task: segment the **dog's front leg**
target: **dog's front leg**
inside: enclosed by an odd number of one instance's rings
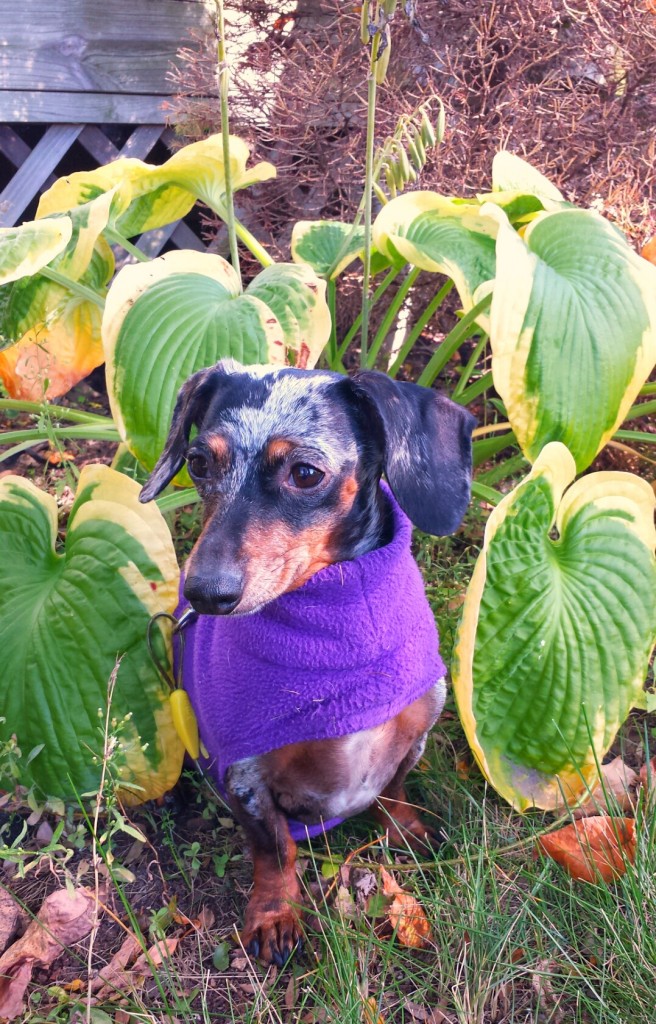
[[[225,785],[231,807],[237,820],[244,830],[251,850],[254,868],[254,890],[246,910],[242,942],[248,952],[280,967],[284,965],[295,948],[301,946],[302,932],[300,917],[301,892],[296,869],[296,845],[290,835],[286,817],[278,808],[263,777],[258,759],[252,758],[233,764],[226,773]]]

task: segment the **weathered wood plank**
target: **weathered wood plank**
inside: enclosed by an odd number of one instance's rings
[[[50,127],[23,163],[0,196],[0,226],[10,227],[16,223],[29,203],[46,181],[56,166],[82,131],[82,125],[61,125]]]
[[[0,0],[2,39],[0,43],[0,89],[24,91],[97,92],[155,95],[171,95],[175,88],[167,76],[179,46],[188,41],[192,30],[210,31],[211,25],[210,6],[202,0],[113,0],[109,3],[93,3],[88,0]]]
[[[170,108],[169,102],[158,95],[113,95],[98,93],[0,91],[0,121],[5,123],[20,122],[59,124],[65,123],[162,125],[166,123]]]
[[[14,167],[19,167],[31,153],[31,148],[7,125],[0,125],[0,152],[12,163]]]

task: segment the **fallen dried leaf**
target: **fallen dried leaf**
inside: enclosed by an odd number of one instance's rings
[[[215,922],[215,915],[212,910],[207,907],[202,907],[198,915],[198,923],[200,928],[207,931],[211,929]]]
[[[580,806],[573,810],[572,816],[576,819],[588,816],[597,816],[603,814],[614,814],[618,811],[632,811],[635,805],[635,798],[638,774],[626,764],[621,757],[617,756],[614,760],[601,767],[601,779],[594,788],[589,796]]]
[[[284,1003],[286,1008],[291,1011],[294,1007],[296,1003],[296,979],[294,975],[292,975],[285,990]]]
[[[416,1020],[423,1022],[427,1021],[431,1015],[431,1011],[407,998],[403,999],[403,1008]]]
[[[130,960],[138,954],[142,947],[139,941],[135,935],[129,934],[125,939],[118,951],[107,965],[101,969],[91,983],[91,990],[106,998],[117,988],[125,987],[125,969]]]
[[[633,863],[635,855],[635,819],[599,816],[584,818],[555,832],[540,837],[537,844],[542,851],[566,869],[573,878],[597,884],[600,880],[609,882],[626,872],[627,863]]]
[[[92,929],[94,919],[95,897],[89,890],[81,888],[70,894],[66,888],[53,893],[46,898],[36,918],[31,922],[22,938],[13,944],[0,959],[0,1016],[11,1020],[22,1012],[24,994],[35,966],[48,966],[63,953],[65,947],[86,937]]]
[[[551,978],[553,974],[557,973],[557,966],[553,960],[544,959],[537,962],[532,977],[532,986],[545,1010],[549,1012],[549,1020],[557,1024],[563,1020],[563,1011],[560,1006],[561,996],[554,992]]]
[[[0,954],[4,951],[16,934],[21,916],[19,907],[10,893],[6,890],[0,888]]]
[[[387,911],[388,917],[392,928],[396,929],[396,936],[402,945],[413,948],[425,948],[432,940],[430,926],[424,910],[414,896],[404,890],[387,870],[381,869],[381,877],[383,893],[388,896],[393,896],[392,902]]]
[[[132,969],[132,973],[143,974],[147,974],[151,972],[151,968],[161,966],[164,960],[172,956],[176,949],[179,941],[177,937],[168,937],[152,945],[146,953],[142,953],[135,962]]]

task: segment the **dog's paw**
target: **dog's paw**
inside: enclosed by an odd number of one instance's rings
[[[284,967],[294,952],[301,954],[303,946],[303,929],[298,911],[283,899],[253,900],[248,905],[245,917],[245,924],[241,936],[244,947],[249,954],[264,961],[280,968]]]

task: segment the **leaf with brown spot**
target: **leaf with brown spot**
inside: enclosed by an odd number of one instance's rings
[[[388,918],[393,929],[395,929],[398,940],[402,945],[413,948],[425,948],[432,940],[432,936],[429,923],[424,910],[414,896],[404,890],[386,869],[381,869],[381,878],[383,891],[385,895],[394,897],[387,911]]]
[[[598,816],[580,819],[572,824],[539,838],[538,845],[541,851],[566,869],[573,878],[592,883],[609,882],[625,873],[627,864],[634,861],[636,840],[634,819],[615,817]]]
[[[617,756],[610,763],[601,766],[601,779],[594,788],[588,798],[578,807],[572,811],[572,816],[577,819],[582,817],[612,814],[618,810],[625,812],[633,810],[635,803],[636,788],[638,781],[638,775],[625,763],[621,757]]]
[[[48,966],[64,952],[65,947],[86,937],[91,931],[94,919],[95,897],[89,890],[81,888],[70,894],[66,888],[53,893],[46,898],[36,918],[31,922],[22,938],[13,944],[0,958],[0,1016],[11,1020],[21,1014],[25,992],[34,968]]]

